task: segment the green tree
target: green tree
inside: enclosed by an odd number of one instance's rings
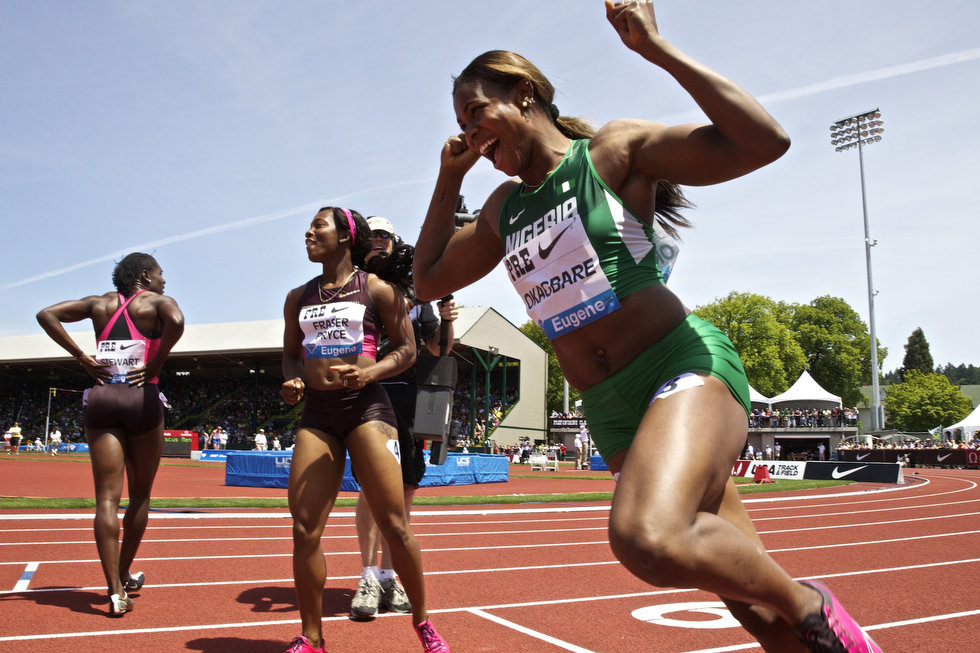
[[[863,402],[860,386],[870,383],[870,338],[865,324],[858,315],[843,299],[827,296],[812,300],[809,304],[788,306],[785,314],[790,329],[796,333],[799,343],[806,355],[808,369],[814,380],[824,388],[841,397],[844,405],[856,406]],[[878,347],[879,365],[887,355],[887,349]]]
[[[549,413],[554,410],[562,411],[564,403],[564,377],[554,351],[544,331],[532,321],[528,321],[518,329],[545,351],[548,357],[548,373],[547,406]],[[579,392],[573,388],[569,386],[569,406],[573,406],[575,401],[579,400]]]
[[[725,298],[704,306],[697,307],[694,311],[698,316],[712,323],[729,336],[740,356],[750,384],[763,395],[772,396],[785,391],[796,380],[806,367],[806,358],[799,344],[784,322],[778,319],[780,307],[769,298],[749,293],[738,293],[733,291]]]
[[[903,377],[911,370],[917,370],[925,374],[933,373],[933,359],[930,353],[929,345],[921,328],[916,328],[909,337],[905,349],[905,355],[901,372]]]
[[[962,364],[955,366],[948,362],[943,368],[937,368],[936,372],[943,374],[948,377],[951,383],[955,385],[975,385],[980,384],[980,368],[970,364],[969,366]]]
[[[885,403],[888,425],[899,430],[918,432],[926,431],[937,426],[954,424],[969,414],[972,408],[972,402],[958,387],[951,384],[945,375],[933,373],[923,373],[913,368],[907,372],[902,383],[889,386],[885,394]]]

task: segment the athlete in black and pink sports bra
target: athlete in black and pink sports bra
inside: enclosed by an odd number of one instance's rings
[[[162,399],[156,382],[171,350],[183,333],[183,316],[175,300],[162,294],[165,284],[160,267],[150,254],[135,253],[127,255],[115,268],[112,279],[117,291],[59,303],[37,313],[38,321],[51,338],[75,357],[97,383],[86,392],[85,433],[92,461],[96,503],[95,536],[110,599],[110,616],[120,616],[134,607],[128,593],[140,590],[144,579],[142,572],[134,576],[129,571],[146,527],[151,489],[161,455],[164,425]],[[75,322],[91,318],[96,332],[96,353],[85,353],[64,329],[63,323]],[[118,509],[123,485],[123,469],[128,470],[129,505],[125,513],[122,545],[119,541]]]
[[[324,649],[322,625],[322,594],[327,574],[320,537],[341,485],[347,453],[392,554],[394,565],[411,602],[415,629],[425,651],[448,653],[449,649],[428,620],[420,548],[411,531],[404,503],[397,424],[388,396],[377,381],[401,373],[415,362],[416,345],[403,294],[409,278],[386,280],[359,270],[371,246],[370,228],[358,212],[327,206],[315,215],[305,237],[308,259],[322,266],[321,275],[288,293],[284,308],[283,384],[280,392],[290,406],[306,398],[290,465],[288,494],[293,523],[293,570],[302,631],[289,645],[288,653],[321,653]],[[379,361],[376,357],[379,329],[383,328],[394,349]]]

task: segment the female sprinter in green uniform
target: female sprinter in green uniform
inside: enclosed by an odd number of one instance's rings
[[[606,15],[625,45],[674,77],[707,114],[710,124],[669,126],[635,119],[612,121],[595,132],[580,120],[562,117],[553,103],[554,88],[533,64],[512,52],[492,51],[478,57],[455,80],[452,98],[461,132],[443,146],[438,180],[416,249],[414,276],[417,294],[423,300],[447,295],[489,273],[502,260],[530,315],[548,334],[568,382],[580,390],[594,443],[619,481],[608,525],[614,555],[633,573],[653,585],[702,589],[716,593],[767,651],[880,651],[822,584],[796,582],[768,556],[738,497],[729,472],[744,443],[747,429],[748,385],[736,351],[722,332],[693,315],[665,285],[656,258],[655,221],[669,231],[686,223],[676,212],[687,205],[675,184],[710,185],[744,175],[781,157],[790,139],[772,117],[743,89],[680,52],[659,34],[650,2],[607,3]],[[505,181],[486,201],[478,221],[455,232],[452,218],[463,177],[481,155],[514,180]],[[670,452],[670,465],[663,465],[663,452]]]

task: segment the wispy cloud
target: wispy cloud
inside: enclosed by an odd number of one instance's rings
[[[133,245],[64,267],[47,271],[22,279],[0,285],[0,291],[63,275],[87,267],[116,259],[134,251],[146,251],[202,237],[246,228],[258,224],[280,220],[304,214],[309,214],[324,205],[342,204],[351,199],[367,193],[375,193],[400,187],[422,183],[431,184],[433,179],[408,180],[382,186],[369,188],[314,203],[309,203],[252,217],[203,228],[153,241]]]
[[[64,267],[40,273],[30,277],[0,285],[0,289],[8,289],[29,284],[38,281],[66,274],[93,265],[113,260],[134,251],[140,251],[151,250],[168,245],[215,234],[244,228],[257,224],[286,218],[315,210],[321,204],[306,204],[300,206],[209,227],[145,243],[137,244]]]
[[[892,78],[969,61],[980,59],[980,48],[976,48],[899,65],[832,78],[822,82],[770,94],[759,97],[759,101],[763,104],[811,96],[833,90]]]
[[[809,97],[852,86],[869,83],[956,64],[980,59],[980,48],[976,48],[908,63],[836,77],[816,83],[756,97],[764,106],[787,100]],[[670,123],[691,120],[693,115],[704,115],[699,112],[689,111],[659,118],[661,122]]]

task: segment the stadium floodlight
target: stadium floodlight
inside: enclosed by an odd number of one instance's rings
[[[869,310],[869,321],[871,348],[871,375],[872,385],[871,430],[880,430],[884,428],[884,419],[879,386],[879,372],[874,303],[874,298],[877,293],[873,284],[871,254],[871,248],[878,243],[870,238],[863,161],[863,147],[880,141],[884,130],[880,112],[878,108],[837,121],[830,126],[831,136],[831,144],[835,146],[835,151],[840,152],[858,148],[864,228]]]

